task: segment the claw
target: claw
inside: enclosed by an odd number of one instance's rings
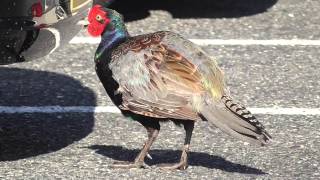
[[[153,159],[151,155],[150,155],[148,152],[146,156],[151,160]]]
[[[183,170],[187,169],[188,165],[187,164],[183,162],[178,162],[180,163],[170,164],[161,164],[157,165],[160,169],[165,170],[175,170],[180,169],[178,170]]]
[[[128,169],[135,168],[137,169],[144,168],[146,169],[150,167],[150,166],[146,164],[143,162],[132,162],[122,161],[118,161],[120,162],[115,162],[114,164],[109,167],[113,168],[117,168]]]

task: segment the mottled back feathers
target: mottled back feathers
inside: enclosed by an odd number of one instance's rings
[[[122,107],[124,109],[134,110],[137,113],[149,115],[156,112],[156,117],[183,119],[191,119],[196,120],[200,119],[197,114],[200,104],[196,101],[201,101],[201,95],[208,92],[212,93],[212,97],[219,96],[221,97],[223,93],[222,91],[224,84],[221,72],[220,70],[214,73],[209,70],[201,72],[199,68],[211,68],[206,65],[212,66],[216,66],[215,62],[207,56],[201,54],[204,53],[196,48],[186,54],[193,57],[193,61],[198,57],[202,57],[196,65],[190,60],[185,58],[182,54],[175,50],[182,49],[174,46],[169,40],[174,41],[188,41],[170,32],[159,32],[135,37],[122,44],[112,52],[112,60],[109,65],[112,70],[114,77],[120,84],[122,93],[126,97]],[[217,78],[218,84],[206,84],[206,82]],[[176,43],[178,45],[189,45],[188,42]]]

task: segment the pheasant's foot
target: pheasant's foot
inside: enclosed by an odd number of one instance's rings
[[[180,169],[178,170],[183,170],[187,169],[188,165],[186,162],[181,162],[177,163],[172,163],[174,164],[166,163],[157,165],[160,169],[165,170],[175,170]]]
[[[135,169],[145,168],[149,168],[149,166],[143,162],[136,162],[120,161],[116,161],[118,162],[114,162],[113,165],[109,166],[112,168],[128,169],[137,168]]]
[[[174,170],[178,169],[183,170],[187,169],[188,165],[188,153],[187,153],[189,148],[189,144],[186,143],[183,148],[181,156],[180,161],[179,163],[171,164],[160,164],[157,166],[164,170]]]

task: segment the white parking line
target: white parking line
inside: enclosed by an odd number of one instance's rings
[[[254,114],[262,114],[279,115],[320,115],[320,108],[247,108]]]
[[[193,42],[201,46],[214,45],[243,45],[245,46],[250,45],[254,45],[273,46],[320,46],[320,40],[315,40],[297,39],[290,39],[292,40],[284,39],[277,39],[263,40],[243,39],[231,39],[227,40],[215,39],[189,39]]]
[[[120,111],[117,107],[113,106],[0,106],[0,114],[10,114],[33,113],[47,113],[45,114],[52,113],[120,113]],[[254,114],[259,114],[280,115],[320,115],[320,108],[281,108],[275,107],[277,108],[247,108]]]
[[[230,39],[226,40],[218,39],[188,39],[197,44],[201,46],[214,45],[241,45],[245,46],[252,45],[273,46],[320,46],[320,40],[316,40],[296,39],[274,39],[264,40],[244,39]],[[99,44],[100,42],[100,38],[84,37],[74,37],[70,42],[70,44]]]

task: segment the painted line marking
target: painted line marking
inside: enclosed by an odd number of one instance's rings
[[[278,115],[320,115],[320,108],[247,108],[254,114],[261,114]]]
[[[198,45],[202,46],[215,45],[241,45],[245,46],[252,45],[273,46],[320,46],[320,40],[316,40],[296,39],[274,39],[264,40],[244,39],[229,39],[225,40],[219,39],[188,39]],[[68,43],[73,44],[99,44],[100,42],[100,38],[84,37],[75,37]]]
[[[243,39],[231,39],[227,40],[215,39],[189,39],[193,42],[201,46],[214,45],[254,45],[273,46],[320,46],[320,40],[314,40],[296,39],[290,39],[292,40],[284,39],[277,39],[263,40]]]
[[[15,113],[120,113],[120,110],[115,106],[0,106],[0,113],[12,114]]]
[[[117,107],[113,106],[0,106],[0,114],[10,114],[33,113],[47,113],[45,114],[52,113],[120,113],[120,111]],[[320,108],[279,108],[275,107],[277,108],[247,108],[254,114],[259,114],[280,115],[320,115]]]

